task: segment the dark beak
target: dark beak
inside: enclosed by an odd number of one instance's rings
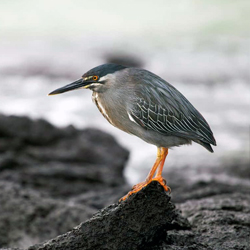
[[[59,94],[73,90],[81,88],[86,88],[92,83],[88,81],[84,81],[83,79],[80,79],[63,87],[57,89],[48,94],[49,96],[51,95],[55,95]]]

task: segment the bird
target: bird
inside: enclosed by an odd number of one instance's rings
[[[111,63],[107,63],[93,68],[85,73],[81,78],[65,86],[52,91],[49,95],[54,95],[78,89],[88,89],[92,90],[92,99],[101,113],[110,124],[125,132],[138,137],[148,143],[157,146],[157,154],[156,159],[145,181],[134,185],[131,190],[119,200],[123,201],[133,194],[138,192],[143,188],[153,181],[158,181],[163,187],[166,192],[171,192],[171,188],[167,186],[166,181],[162,176],[162,172],[169,149],[194,142],[199,144],[212,153],[213,151],[212,145],[216,146],[216,141],[209,125],[205,119],[193,105],[172,85],[157,75],[145,69],[130,67]]]

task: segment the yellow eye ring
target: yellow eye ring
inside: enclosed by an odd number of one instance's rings
[[[98,79],[98,76],[96,75],[95,75],[91,78],[95,81],[99,80]]]

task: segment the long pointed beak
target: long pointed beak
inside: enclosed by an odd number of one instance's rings
[[[49,96],[54,95],[60,94],[66,92],[77,89],[82,88],[88,87],[87,86],[91,83],[87,81],[84,81],[82,78],[78,80],[63,87],[57,89],[48,94]]]

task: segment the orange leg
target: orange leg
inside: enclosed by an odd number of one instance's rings
[[[168,153],[168,148],[157,148],[157,157],[155,162],[145,181],[133,186],[132,190],[126,195],[119,200],[126,200],[131,194],[136,193],[153,181],[157,181],[163,186],[166,191],[167,191],[171,190],[166,185],[166,181],[162,178],[161,173],[162,175],[162,168],[163,170],[165,160]],[[155,178],[153,178],[153,177],[155,173],[157,169],[157,171]]]
[[[162,159],[159,167],[158,168],[155,178],[152,179],[152,181],[157,181],[164,187],[165,191],[170,191],[171,193],[171,189],[166,185],[166,181],[162,176],[162,171],[164,166],[165,160],[168,154],[168,148],[162,148]]]

